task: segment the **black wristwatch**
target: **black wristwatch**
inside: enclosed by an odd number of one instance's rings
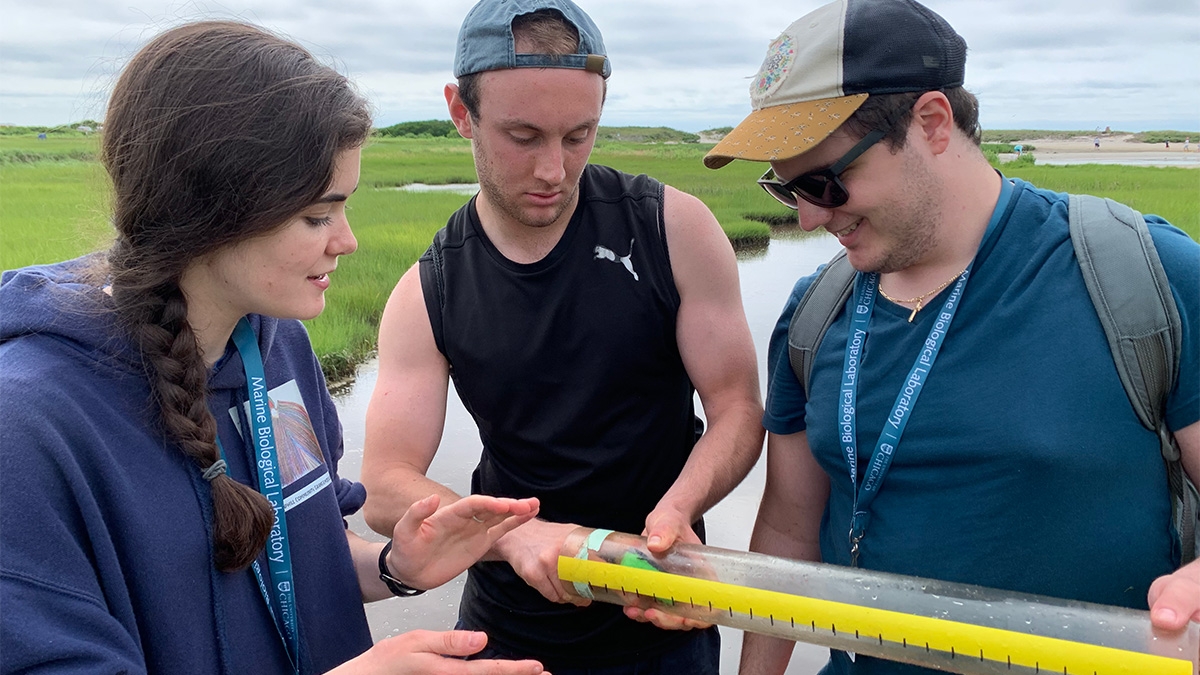
[[[412,597],[425,593],[425,590],[413,588],[405,584],[391,575],[386,561],[388,553],[390,552],[393,542],[389,540],[381,552],[378,561],[378,565],[380,574],[380,578],[388,588],[395,596],[404,597]]]

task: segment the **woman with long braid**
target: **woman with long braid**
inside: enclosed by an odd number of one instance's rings
[[[4,273],[0,295],[0,671],[15,672],[158,673],[541,673],[534,662],[469,662],[454,658],[479,651],[487,638],[478,633],[417,631],[373,644],[361,603],[443,584],[476,560],[499,536],[536,515],[537,501],[473,497],[439,509],[436,495],[412,506],[386,546],[359,539],[342,520],[364,504],[363,486],[338,476],[342,429],[301,320],[319,315],[338,257],[356,250],[344,207],[358,184],[360,150],[372,127],[366,103],[343,76],[318,62],[303,48],[250,25],[205,21],[173,29],[155,38],[130,61],[115,85],[105,122],[101,159],[111,179],[116,240],[108,253]]]

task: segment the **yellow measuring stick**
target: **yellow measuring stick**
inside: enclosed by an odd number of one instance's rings
[[[1009,668],[1022,667],[1038,673],[1063,673],[1067,675],[1193,675],[1193,666],[1190,661],[1002,629],[760,589],[575,557],[559,556],[558,573],[563,581],[586,584],[593,588],[639,595],[713,611],[706,619],[720,624],[724,614],[804,629],[831,631],[835,635],[853,634],[863,644],[892,645],[918,650],[938,651],[951,657],[995,662]]]

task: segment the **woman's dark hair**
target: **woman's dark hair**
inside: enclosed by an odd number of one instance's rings
[[[115,84],[104,123],[102,160],[113,184],[113,222],[118,235],[106,258],[112,296],[119,319],[141,351],[160,422],[169,440],[204,470],[217,462],[216,422],[207,405],[207,369],[188,319],[188,305],[179,283],[186,268],[201,257],[235,243],[273,231],[320,197],[331,181],[337,153],[362,145],[372,126],[368,106],[343,75],[322,64],[300,46],[253,26],[232,22],[200,22],[177,27],[159,35],[133,57]],[[222,474],[212,480],[214,561],[219,569],[230,572],[246,567],[263,547],[275,519],[270,503],[257,491]]]
[[[904,147],[912,109],[916,102],[925,92],[908,92],[904,93],[871,95],[843,125],[852,135],[862,138],[875,129],[888,129],[884,139],[895,152]],[[949,101],[956,126],[978,146],[982,135],[978,119],[979,107],[977,98],[962,86],[942,90]]]

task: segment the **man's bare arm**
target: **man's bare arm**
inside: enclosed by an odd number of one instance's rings
[[[701,399],[707,422],[706,431],[695,445],[679,476],[646,518],[645,533],[651,551],[665,551],[677,541],[700,543],[690,525],[737,486],[760,456],[763,438],[761,401],[755,352],[742,304],[735,257],[731,245],[710,210],[696,198],[666,186],[664,201],[665,226],[672,273],[681,300],[676,322],[677,343],[686,370]],[[700,622],[679,618],[652,608],[626,607],[626,616],[670,629],[686,629],[707,626]]]
[[[684,469],[647,519],[647,532],[652,550],[665,550],[678,538],[695,540],[689,525],[737,486],[758,459],[763,442],[762,408],[755,351],[743,308],[735,258],[730,243],[709,209],[696,198],[667,186],[664,206],[668,246],[672,271],[681,301],[677,319],[677,339],[684,366],[700,397],[708,427],[690,455]]]
[[[436,453],[445,422],[450,366],[437,348],[424,301],[417,265],[404,274],[390,297],[381,320],[379,343],[379,375],[368,409],[362,479],[369,495],[363,512],[370,528],[390,537],[397,522],[410,505],[431,494],[438,494],[445,506],[461,498],[451,490],[425,476]],[[563,592],[557,578],[557,556],[562,542],[576,526],[533,519],[500,538],[482,560],[506,560],[524,580],[550,600],[588,604]]]
[[[820,521],[829,495],[830,486],[828,477],[812,456],[805,432],[787,435],[768,434],[766,483],[750,544],[750,550],[774,556],[819,562],[821,558],[819,542]],[[744,634],[739,673],[746,675],[779,675],[785,672],[794,647],[794,642],[748,632]]]
[[[425,475],[439,445],[445,420],[449,365],[437,348],[423,298],[418,267],[414,265],[403,276],[393,291],[382,316],[379,337],[379,375],[367,411],[362,480],[369,494],[363,513],[369,526],[377,532],[390,536],[396,523],[411,504],[431,494],[439,494],[444,505],[460,498],[446,486],[429,479]]]

